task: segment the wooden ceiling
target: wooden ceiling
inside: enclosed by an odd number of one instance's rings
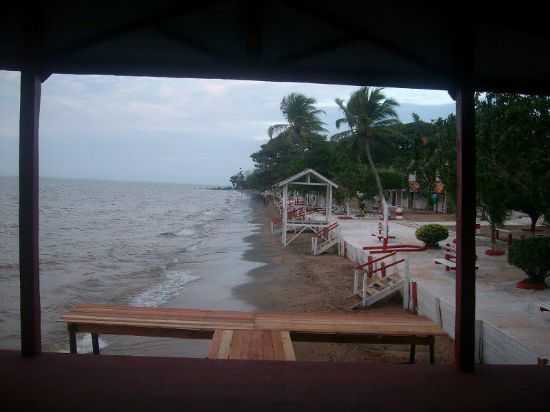
[[[6,6],[0,18],[0,69],[20,70],[31,62],[38,64],[45,74],[58,73],[247,79],[254,80],[311,82],[439,89],[453,89],[462,68],[458,50],[466,44],[474,58],[472,81],[477,90],[550,93],[550,55],[548,47],[550,32],[534,20],[519,16],[519,7],[507,9],[503,2],[499,9],[506,15],[488,18],[478,9],[450,11],[441,4],[435,6],[411,1],[404,5],[390,1],[376,3],[344,1],[327,3],[307,1],[208,1],[171,2],[158,0],[154,2],[127,1],[113,2],[80,2],[70,1],[26,2]]]

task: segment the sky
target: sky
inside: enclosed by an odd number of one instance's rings
[[[81,178],[115,180],[158,181],[217,185],[227,185],[229,176],[241,169],[250,171],[254,166],[249,156],[268,140],[266,129],[272,124],[285,122],[278,107],[282,98],[292,92],[299,92],[316,99],[318,107],[327,113],[322,117],[331,133],[335,131],[334,122],[340,115],[333,99],[338,97],[346,100],[357,87],[301,83],[286,83],[208,79],[179,79],[136,77],[53,75],[43,84],[40,119],[40,175],[46,177]],[[19,72],[0,71],[0,176],[16,176],[18,167]],[[446,91],[440,91],[386,88],[384,94],[397,100],[401,105],[397,112],[402,122],[410,122],[412,112],[416,112],[425,120],[445,116],[454,111],[454,104]]]

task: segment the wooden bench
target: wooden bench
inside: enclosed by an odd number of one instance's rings
[[[228,311],[175,308],[155,308],[106,305],[78,305],[62,317],[68,328],[71,353],[77,353],[76,333],[91,333],[93,353],[100,354],[98,336],[102,334],[181,338],[190,339],[211,339],[209,357],[218,359],[223,358],[271,359],[290,360],[294,358],[291,342],[316,342],[402,344],[410,344],[410,361],[415,362],[415,345],[428,345],[430,352],[430,361],[434,363],[434,350],[435,336],[445,335],[442,329],[428,319],[405,312],[389,313],[372,312],[352,313],[285,313]]]

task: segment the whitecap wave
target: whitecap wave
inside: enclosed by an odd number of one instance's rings
[[[170,271],[166,273],[165,278],[162,282],[144,291],[130,300],[130,305],[137,306],[155,307],[160,305],[179,295],[183,290],[185,285],[193,281],[200,279],[200,277],[191,275],[183,271]]]
[[[176,236],[191,236],[195,234],[195,231],[191,229],[185,228],[175,233]]]

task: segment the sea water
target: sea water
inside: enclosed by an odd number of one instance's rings
[[[67,350],[67,334],[64,323],[59,322],[63,313],[78,303],[120,304],[151,307],[200,305],[203,301],[209,305],[241,308],[229,297],[215,292],[215,276],[223,276],[207,270],[209,264],[223,258],[221,266],[228,266],[226,260],[237,261],[247,247],[243,241],[256,227],[249,222],[250,199],[236,191],[218,190],[183,184],[100,181],[41,178],[40,183],[40,271],[43,341],[45,350]],[[18,197],[17,178],[0,176],[0,348],[17,348],[19,343]],[[230,263],[236,272],[225,271],[224,288],[243,281],[243,273],[251,267]],[[130,341],[119,340],[120,352],[149,352],[144,340]],[[187,293],[192,284],[207,281],[213,283],[207,294],[201,288],[204,298]],[[91,350],[90,337],[82,334],[79,338],[79,351],[84,352]],[[105,336],[100,342],[103,348],[114,341]]]

